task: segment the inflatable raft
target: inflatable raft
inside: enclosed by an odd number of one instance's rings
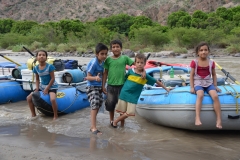
[[[58,106],[58,115],[64,115],[70,113],[72,113],[76,111],[87,107],[90,106],[86,92],[86,81],[81,84],[75,87],[67,87],[67,88],[62,86],[62,87],[58,89],[56,101]],[[38,92],[34,92],[32,98],[34,105],[38,111],[47,116],[53,116],[53,112],[51,104],[49,95],[44,95],[42,91]]]
[[[163,75],[161,79],[165,86],[176,87],[167,94],[165,90],[159,87],[146,86],[142,92],[139,98],[136,110],[139,115],[152,122],[160,125],[184,129],[195,130],[217,130],[216,125],[216,118],[215,113],[213,107],[213,102],[210,96],[206,92],[203,99],[201,112],[201,116],[202,126],[195,126],[195,104],[197,96],[190,93],[189,78],[188,74],[184,72],[180,75],[182,79],[178,77],[179,75],[175,75],[173,79],[167,74]],[[220,93],[218,93],[221,105],[222,122],[223,130],[240,130],[240,115],[239,111],[240,97],[240,85],[226,84],[225,85],[223,77],[218,76],[218,87],[223,91]],[[150,74],[155,75],[158,69],[158,73],[160,68],[154,68],[156,69],[147,70]],[[184,81],[185,86],[181,85]],[[162,70],[168,70],[166,68]]]
[[[19,101],[26,100],[27,95],[31,92],[23,90],[22,86],[22,82],[13,81],[7,80],[1,80],[0,83],[0,104],[9,103],[17,102]]]

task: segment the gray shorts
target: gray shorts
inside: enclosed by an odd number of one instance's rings
[[[87,86],[87,91],[88,99],[90,103],[90,106],[92,110],[99,109],[102,105],[103,101],[102,88],[103,87],[93,86]]]
[[[119,96],[123,85],[119,85],[115,86],[111,85],[108,85],[107,88],[107,98],[105,104],[106,110],[109,111],[114,111],[117,103],[118,101]]]

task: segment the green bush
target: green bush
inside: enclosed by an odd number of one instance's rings
[[[64,43],[60,44],[57,46],[57,52],[61,52],[62,53],[71,51],[70,50],[68,44]]]
[[[41,42],[34,41],[30,46],[31,51],[32,50],[35,50],[40,48],[43,47],[43,43]]]
[[[20,52],[24,51],[23,46],[25,45],[17,45],[13,46],[11,50],[14,52]]]
[[[46,46],[46,50],[50,52],[53,52],[57,50],[57,45],[55,43],[51,43]]]
[[[176,28],[172,29],[170,34],[172,37],[172,38],[178,46],[179,47],[194,48],[199,42],[204,41],[205,41],[206,37],[206,36],[202,29],[190,28],[186,28],[180,27],[182,28]]]
[[[240,51],[240,44],[233,44],[229,46],[226,48],[226,51],[229,53],[239,53]]]
[[[78,46],[77,50],[80,54],[85,53],[87,50],[85,48],[79,47]]]
[[[3,34],[0,38],[0,45],[2,48],[6,48],[10,46],[15,46],[15,45],[27,42],[26,40],[25,42],[26,38],[26,37],[16,33],[5,33],[7,34]]]
[[[185,48],[179,48],[181,47],[173,49],[174,53],[187,53],[189,51]]]

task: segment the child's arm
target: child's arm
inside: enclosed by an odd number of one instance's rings
[[[40,82],[39,79],[39,75],[38,74],[34,74],[36,75],[36,87],[35,91],[39,91],[39,86]]]
[[[89,81],[101,81],[100,74],[99,72],[97,76],[92,76],[92,74],[88,72],[87,75],[86,79]]]
[[[157,85],[163,88],[168,92],[170,91],[170,89],[165,87],[162,83],[163,82],[157,81],[156,80]]]
[[[108,70],[106,69],[104,69],[103,77],[102,82],[102,90],[104,94],[107,94],[106,87],[105,89],[105,85],[107,78],[108,74]]]
[[[217,86],[217,78],[215,68],[213,68],[212,71],[213,84],[215,87],[217,92],[221,92],[221,88],[220,90]]]
[[[44,94],[48,94],[48,92],[50,88],[53,84],[55,80],[54,71],[53,71],[49,73],[51,74],[50,75],[51,79],[49,83],[46,88],[45,88],[43,92]]]
[[[195,68],[191,68],[190,77],[190,91],[191,93],[195,93],[194,84],[194,80]]]

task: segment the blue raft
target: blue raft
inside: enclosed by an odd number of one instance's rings
[[[64,115],[70,113],[72,113],[76,111],[90,106],[86,92],[86,82],[84,82],[80,85],[75,87],[71,87],[73,86],[66,88],[62,87],[58,89],[56,101],[58,106],[58,115]],[[32,98],[35,108],[41,112],[43,114],[47,116],[53,116],[53,112],[50,100],[50,96],[48,95],[44,95],[42,91],[38,92],[34,92]]]
[[[186,68],[182,68],[182,72],[180,67],[175,69],[179,69],[174,76],[174,78],[170,78],[170,76],[167,71],[171,68],[163,67],[161,68],[152,68],[145,71],[157,79],[161,79],[162,83],[166,86],[173,88],[168,94],[163,88],[159,87],[149,86],[145,86],[139,98],[136,110],[140,116],[154,123],[165,126],[184,129],[195,130],[217,130],[216,125],[216,117],[213,105],[213,101],[209,94],[205,92],[202,102],[201,114],[200,114],[202,125],[197,127],[194,122],[195,120],[195,106],[197,95],[190,93],[190,84],[189,75],[187,71],[186,73]],[[240,98],[240,86],[238,85],[227,83],[225,82],[225,78],[218,75],[217,82],[218,88],[220,88],[222,92],[218,93],[219,99],[221,106],[221,113],[223,130],[240,130],[240,114],[239,110]],[[159,74],[162,69],[163,75]]]
[[[22,100],[26,100],[26,98],[30,92],[28,91],[23,90],[21,82],[13,81],[6,81],[2,80],[4,81],[0,81],[0,104],[8,103],[13,102],[17,102]]]

